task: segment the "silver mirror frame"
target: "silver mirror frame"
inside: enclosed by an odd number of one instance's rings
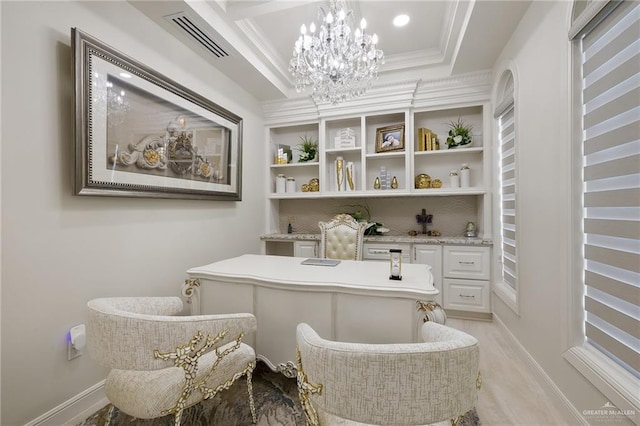
[[[242,201],[242,134],[243,120],[239,116],[140,63],[76,28],[71,28],[71,39],[74,62],[75,102],[75,175],[74,190],[76,195],[166,198]],[[96,169],[107,168],[107,158],[98,157],[97,151],[108,151],[99,144],[97,134],[101,131],[93,124],[96,117],[92,117],[92,76],[92,60],[125,70],[146,85],[178,100],[180,104],[192,106],[194,111],[199,111],[216,118],[217,122],[209,121],[229,131],[221,130],[221,139],[228,138],[227,148],[221,155],[220,164],[226,165],[226,173],[220,172],[218,176],[224,176],[225,182],[221,178],[217,181],[200,173],[190,181],[182,176],[152,176],[152,172],[142,168],[135,173],[119,173],[126,177],[119,180],[103,179],[111,170],[99,177]],[[208,169],[205,156],[200,155],[204,161],[202,169]],[[117,150],[113,157],[114,170],[117,163]],[[102,127],[106,128],[106,119]]]

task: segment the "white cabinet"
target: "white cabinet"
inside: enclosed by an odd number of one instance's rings
[[[318,243],[315,241],[294,241],[294,251],[293,256],[296,257],[314,258],[318,257]]]
[[[435,299],[442,307],[443,303],[443,298],[442,265],[442,245],[435,245],[417,244],[413,246],[413,263],[424,264],[430,265],[432,269],[431,270],[434,280],[434,286],[441,292]]]
[[[267,233],[287,232],[280,227],[287,220],[280,216],[281,205],[303,199],[321,203],[324,198],[360,198],[366,203],[366,198],[454,196],[475,197],[474,203],[477,207],[475,222],[480,237],[491,238],[491,146],[489,137],[492,121],[488,102],[450,104],[418,109],[413,107],[361,111],[346,109],[344,113],[322,111],[319,118],[306,122],[295,119],[288,123],[284,114],[278,122],[271,122],[266,128],[266,138],[269,145],[268,172],[265,184],[267,195]],[[446,141],[449,122],[455,122],[459,118],[472,126],[473,141],[471,145],[448,150]],[[403,128],[402,149],[377,152],[378,139],[387,127]],[[317,161],[299,163],[299,152],[295,149],[305,137],[318,138]],[[336,163],[337,158],[342,158],[344,168],[350,162],[353,168],[353,189],[344,186],[338,189]],[[449,171],[460,170],[463,163],[470,167],[470,185],[466,187],[450,187]],[[421,129],[429,129],[439,140],[439,150],[426,150],[421,140]],[[279,174],[295,180],[295,192],[278,192],[275,187]],[[428,174],[432,182],[437,179],[442,182],[442,187],[416,188],[415,179],[420,174]],[[279,164],[275,156],[279,145],[290,146],[293,160],[287,164]],[[319,181],[319,191],[303,191],[303,185],[308,185],[313,178]],[[384,186],[385,176],[390,187],[394,176],[397,188],[376,188],[378,178]],[[353,143],[340,144],[340,134],[353,135]]]
[[[490,247],[462,246],[444,246],[443,250],[444,308],[469,312],[490,313]]]
[[[489,319],[491,310],[490,295],[490,246],[439,243],[434,244],[406,242],[368,241],[363,244],[363,260],[370,262],[384,262],[389,263],[390,249],[402,249],[402,264],[425,264],[430,266],[434,281],[434,286],[440,293],[432,299],[447,310],[447,314],[451,316],[485,319]],[[309,258],[318,257],[318,240],[295,240],[287,239],[278,244],[271,240],[265,253]],[[288,251],[281,246],[290,246]]]

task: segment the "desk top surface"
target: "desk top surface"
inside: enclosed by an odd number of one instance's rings
[[[403,264],[401,272],[402,280],[398,281],[389,279],[389,262],[361,261],[341,261],[337,266],[325,266],[305,265],[301,263],[307,258],[248,254],[189,269],[187,273],[193,277],[229,282],[243,283],[286,288],[299,291],[331,291],[374,294],[381,296],[410,297],[421,297],[437,295],[439,291],[433,286],[433,278],[430,266],[422,264]]]

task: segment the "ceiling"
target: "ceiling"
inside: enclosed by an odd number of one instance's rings
[[[530,4],[531,0],[357,0],[346,0],[347,7],[353,11],[356,23],[363,17],[367,19],[367,31],[377,33],[379,40],[378,47],[384,52],[385,62],[380,68],[378,84],[438,78],[490,69]],[[294,42],[299,37],[301,24],[318,23],[318,7],[329,3],[325,0],[207,0],[133,1],[129,2],[155,22],[255,96],[260,101],[299,97],[295,90],[288,66]],[[409,25],[399,28],[393,26],[392,19],[401,12],[410,16]]]

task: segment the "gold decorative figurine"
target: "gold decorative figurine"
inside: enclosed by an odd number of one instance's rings
[[[431,177],[427,174],[418,174],[415,178],[415,188],[418,189],[426,189],[431,187]]]

